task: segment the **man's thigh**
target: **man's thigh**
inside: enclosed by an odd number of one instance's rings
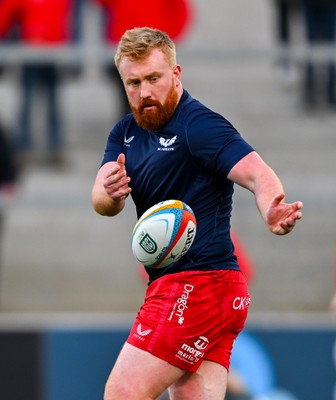
[[[148,400],[158,398],[160,394],[174,382],[180,378],[186,372],[174,366],[165,361],[160,359],[145,351],[137,348],[132,345],[125,343],[113,368],[106,384],[104,400],[118,400],[122,399],[133,400]]]

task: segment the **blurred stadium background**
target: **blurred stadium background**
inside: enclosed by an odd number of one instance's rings
[[[291,235],[279,238],[269,234],[257,212],[251,195],[237,188],[233,218],[233,226],[244,242],[256,266],[256,276],[251,288],[254,310],[293,311],[326,311],[334,290],[333,267],[335,240],[334,206],[336,194],[334,182],[336,130],[336,113],[330,110],[313,113],[304,112],[300,103],[300,64],[295,63],[298,78],[289,85],[280,79],[276,63],[277,50],[274,32],[274,10],[272,0],[254,0],[246,4],[242,0],[222,2],[213,0],[209,3],[196,1],[197,20],[178,50],[179,60],[183,67],[184,85],[194,96],[225,115],[278,173],[286,188],[288,201],[300,200],[304,201],[304,218]],[[127,212],[112,220],[95,215],[90,206],[90,190],[102,157],[107,135],[118,113],[118,98],[113,98],[113,89],[99,69],[100,61],[97,43],[98,20],[96,9],[88,7],[86,14],[86,39],[83,44],[84,74],[79,79],[62,83],[61,89],[62,109],[66,123],[68,168],[60,171],[36,165],[26,169],[22,176],[19,197],[9,210],[4,240],[3,267],[1,273],[1,306],[3,311],[115,311],[134,311],[142,299],[144,287],[137,274],[137,267],[130,250],[130,235],[135,219],[133,204],[129,201]],[[14,69],[0,81],[1,117],[7,125],[16,128],[20,89]]]
[[[336,191],[335,178],[336,110],[328,109],[307,113],[300,102],[301,68],[300,50],[294,58],[294,76],[289,80],[280,75],[276,61],[281,49],[277,46],[274,28],[274,8],[272,0],[233,1],[213,0],[207,1],[195,0],[196,21],[187,37],[178,48],[178,59],[183,68],[184,87],[194,96],[229,119],[241,133],[279,174],[286,189],[288,201],[302,200],[304,204],[304,217],[290,236],[276,237],[268,232],[257,212],[252,195],[237,187],[233,217],[233,226],[248,250],[256,267],[254,280],[251,284],[252,303],[250,317],[251,324],[258,329],[279,320],[290,327],[301,323],[331,332],[336,332],[335,320],[328,310],[334,291],[333,261],[335,252],[335,209]],[[107,135],[118,114],[118,98],[113,98],[112,89],[99,69],[101,53],[98,43],[99,15],[89,4],[85,17],[85,38],[82,49],[84,73],[79,79],[63,83],[61,88],[62,108],[66,124],[68,166],[60,171],[38,165],[28,166],[22,175],[18,197],[8,210],[3,242],[0,293],[1,302],[0,325],[6,331],[13,331],[18,321],[19,330],[53,329],[54,325],[68,326],[60,316],[69,313],[92,316],[99,326],[112,326],[116,320],[113,314],[126,318],[136,312],[143,299],[145,286],[138,273],[138,266],[130,251],[130,235],[136,219],[133,204],[129,199],[125,212],[113,219],[103,218],[93,212],[90,202],[90,191],[102,157]],[[8,126],[16,127],[20,88],[15,68],[0,81],[0,117]],[[302,45],[302,21],[298,18],[295,34],[295,44]],[[0,56],[13,60],[20,59],[20,52],[9,53],[0,48]],[[39,312],[45,317],[46,325],[40,322]],[[333,397],[327,397],[315,397],[315,400],[328,400]],[[331,351],[328,361],[333,369]],[[47,399],[67,400],[51,396]]]

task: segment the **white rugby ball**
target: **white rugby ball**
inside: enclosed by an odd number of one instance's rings
[[[140,217],[133,230],[131,243],[133,253],[136,259],[146,267],[155,268],[163,268],[176,261],[186,254],[193,242],[196,234],[196,221],[195,216],[191,208],[186,204],[179,200],[166,200],[155,205],[150,208]]]

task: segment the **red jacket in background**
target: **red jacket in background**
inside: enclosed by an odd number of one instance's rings
[[[0,0],[0,38],[4,38],[7,34],[15,25],[18,27],[20,40],[25,44],[36,45],[60,45],[70,41],[71,37],[72,13],[72,9],[74,0]]]
[[[247,282],[247,283],[251,283],[253,281],[254,277],[254,264],[247,251],[247,250],[243,244],[240,240],[235,232],[231,229],[231,236],[235,249],[234,253],[237,257],[239,266],[240,266],[241,270],[244,275]]]
[[[106,38],[109,43],[116,45],[125,31],[132,28],[145,26],[162,30],[168,34],[174,41],[179,41],[184,37],[193,19],[193,11],[189,0],[144,0],[140,1],[128,0],[95,0],[96,2],[102,4],[106,10],[107,24]]]

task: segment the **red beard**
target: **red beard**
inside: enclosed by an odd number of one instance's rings
[[[133,106],[130,102],[130,106],[134,115],[135,120],[140,127],[146,130],[152,131],[157,130],[161,128],[169,121],[173,114],[176,108],[178,101],[178,94],[173,84],[167,96],[165,101],[163,105],[158,101],[147,99],[142,100],[138,107]],[[154,109],[146,110],[146,106],[154,106]]]

